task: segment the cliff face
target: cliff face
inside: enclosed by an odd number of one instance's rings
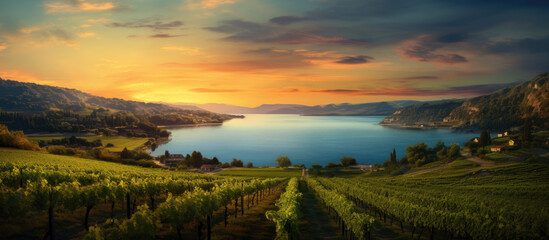
[[[522,125],[526,118],[532,119],[534,123],[540,126],[549,127],[549,73],[542,73],[533,79],[522,83],[513,87],[505,88],[491,94],[477,97],[465,100],[439,104],[426,104],[408,107],[396,112],[383,120],[380,124],[384,125],[403,126],[416,126],[420,125],[436,127],[466,128],[469,129],[487,129],[500,130]]]

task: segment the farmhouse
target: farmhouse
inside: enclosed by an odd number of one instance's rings
[[[515,140],[511,139],[510,141],[509,139],[508,145],[511,146],[515,146],[517,143]]]
[[[169,157],[164,160],[165,165],[170,166],[175,166],[180,162],[184,160],[186,158],[181,154],[170,154]]]
[[[491,147],[491,152],[501,152],[502,148],[506,147],[503,145],[495,145]]]
[[[476,143],[480,142],[479,141],[479,138],[477,137],[475,137],[473,141]]]
[[[209,172],[213,171],[216,167],[215,165],[208,164],[204,164],[200,167],[201,171],[205,172]]]

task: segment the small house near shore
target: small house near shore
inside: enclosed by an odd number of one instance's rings
[[[175,166],[180,162],[186,159],[185,158],[182,154],[170,154],[168,158],[165,158],[164,163],[165,165],[170,166]]]
[[[213,171],[216,167],[215,165],[207,164],[203,164],[202,166],[201,164],[200,170],[204,172],[209,172]]]
[[[493,146],[492,146],[490,150],[492,151],[490,152],[501,152],[501,150],[506,146],[502,145],[495,145]]]

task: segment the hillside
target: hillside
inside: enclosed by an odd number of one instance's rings
[[[109,125],[123,126],[127,123],[135,123],[139,121],[150,122],[157,125],[206,123],[219,123],[237,116],[213,113],[203,110],[191,110],[179,108],[163,104],[132,101],[115,98],[106,98],[92,95],[79,90],[0,79],[0,117],[0,124],[5,124],[15,129],[31,129],[45,121],[44,125],[57,125],[63,122],[71,123],[76,122],[90,125],[90,122],[108,121],[115,122],[122,118],[124,121]]]
[[[543,127],[549,127],[549,73],[546,72],[539,75],[533,79],[519,84],[515,86],[502,89],[490,94],[465,100],[433,104],[425,104],[417,106],[411,106],[398,111],[384,119],[380,124],[389,126],[408,127],[418,127],[422,125],[430,127],[447,127],[459,129],[484,129],[501,130],[523,125],[525,119],[530,119],[537,125]]]

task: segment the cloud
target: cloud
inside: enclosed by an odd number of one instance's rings
[[[7,47],[7,44],[0,42],[0,51],[2,51],[6,49],[7,49],[8,45]]]
[[[84,33],[80,33],[77,35],[81,38],[84,38],[91,37],[96,35],[96,33],[92,32],[82,32]]]
[[[21,31],[24,33],[25,39],[29,40],[31,45],[38,46],[45,46],[51,44],[71,46],[75,46],[78,44],[74,40],[74,36],[69,32],[61,28],[54,25],[51,25],[38,28],[32,28],[31,30]]]
[[[367,63],[374,59],[373,57],[360,55],[361,56],[348,56],[344,57],[337,61],[335,61],[335,63],[344,64],[360,64]]]
[[[231,41],[256,42],[261,43],[300,44],[322,44],[345,45],[363,45],[367,44],[367,41],[350,39],[339,36],[328,36],[310,32],[306,30],[290,30],[277,26],[235,19],[223,21],[216,27],[207,27],[206,29],[215,32],[228,34],[230,35],[223,39]]]
[[[437,76],[412,76],[410,77],[391,78],[383,78],[378,80],[383,81],[387,81],[387,80],[400,82],[404,82],[422,80],[436,80],[441,79]]]
[[[431,36],[429,35],[422,35],[417,38],[409,41],[407,46],[402,47],[398,49],[402,54],[405,59],[409,59],[418,61],[423,62],[436,62],[448,64],[454,64],[468,62],[468,60],[463,56],[457,54],[449,53],[444,54],[442,53],[436,53],[436,51],[441,49],[444,47],[444,43],[439,41]]]
[[[149,36],[149,38],[172,38],[186,36],[184,35],[178,35],[162,34],[157,34]]]
[[[201,88],[197,88],[193,89],[188,90],[192,92],[203,93],[226,93],[235,92],[239,92],[242,90],[234,89],[219,89]]]
[[[262,71],[269,70],[286,69],[301,68],[306,67],[311,65],[309,63],[295,59],[289,58],[280,58],[278,59],[261,59],[240,61],[224,62],[206,62],[202,63],[186,64],[174,62],[170,62],[161,64],[162,66],[169,67],[173,67],[195,69],[200,69],[205,71],[220,72],[245,72]]]
[[[78,12],[97,11],[101,11],[106,10],[113,9],[117,6],[111,2],[102,2],[83,0],[60,0],[47,2],[44,5],[46,9],[46,13],[73,13]]]
[[[479,85],[457,86],[439,89],[425,89],[409,87],[385,87],[379,88],[357,89],[322,89],[312,90],[310,92],[342,95],[359,96],[417,96],[421,97],[434,96],[475,96],[488,94],[505,87],[508,87],[512,84],[481,84]]]
[[[187,7],[190,9],[213,9],[226,4],[233,4],[237,1],[233,0],[189,0],[188,3]]]
[[[269,22],[272,23],[280,25],[287,25],[298,22],[309,20],[309,18],[305,17],[287,16],[278,16],[280,17],[275,17],[270,19]]]
[[[175,51],[180,53],[184,55],[195,55],[199,53],[200,53],[200,48],[185,47],[175,46],[166,46],[168,47],[163,47],[161,48],[162,50]]]
[[[481,51],[486,54],[501,56],[509,60],[522,69],[535,72],[547,71],[549,64],[549,40],[549,36],[545,36],[540,38],[528,38],[514,39],[490,41],[482,46],[480,50]]]
[[[171,29],[178,28],[184,25],[183,22],[179,21],[166,22],[158,21],[147,19],[142,19],[137,21],[121,23],[117,22],[113,22],[107,26],[113,27],[134,28],[147,28],[155,30],[166,30]]]

